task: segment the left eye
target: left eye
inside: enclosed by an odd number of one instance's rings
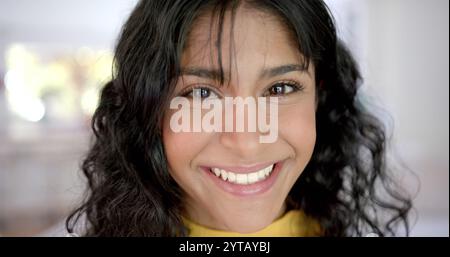
[[[278,83],[274,85],[269,88],[265,95],[268,96],[281,96],[290,94],[299,90],[299,86],[292,84],[284,82],[282,83]]]

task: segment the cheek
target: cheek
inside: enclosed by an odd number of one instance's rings
[[[280,136],[291,148],[295,157],[297,164],[304,168],[309,161],[313,152],[316,140],[315,104],[311,100],[311,103],[299,104],[295,106],[289,106],[284,110],[280,108],[279,122]]]
[[[197,142],[191,134],[185,133],[173,133],[172,131],[168,131],[163,133],[163,140],[167,158],[170,166],[171,167],[189,166],[189,161],[193,156],[192,151],[186,151],[188,145],[191,150],[195,150],[195,143]]]
[[[184,190],[191,191],[187,189],[195,186],[195,181],[198,174],[192,167],[192,164],[198,154],[205,146],[208,142],[208,136],[201,133],[184,133],[186,132],[176,133],[172,131],[169,125],[169,121],[165,119],[164,125],[162,130],[163,134],[163,143],[167,160],[168,161],[169,171],[174,179]]]

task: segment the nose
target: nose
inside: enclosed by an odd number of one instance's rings
[[[242,132],[220,132],[220,143],[231,152],[237,156],[243,159],[251,159],[261,155],[260,153],[264,150],[264,144],[260,144],[260,134],[257,132],[251,132],[246,131]]]
[[[221,144],[227,149],[239,158],[246,159],[252,159],[261,154],[265,147],[265,144],[261,144],[260,135],[257,123],[257,118],[256,116],[257,112],[251,111],[247,108],[238,108],[238,106],[228,106],[225,107],[230,114],[232,113],[232,121],[231,130],[226,130],[225,128],[228,121],[227,114],[224,113],[223,121],[224,123],[224,130],[219,134]],[[257,108],[252,109],[256,110]]]

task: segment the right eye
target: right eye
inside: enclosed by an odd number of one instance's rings
[[[181,96],[188,97],[195,99],[214,99],[219,97],[213,90],[207,87],[194,87],[186,91]]]

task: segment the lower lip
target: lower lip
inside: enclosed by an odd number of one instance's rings
[[[274,184],[281,170],[283,162],[277,162],[274,167],[268,178],[250,185],[242,185],[236,184],[229,182],[223,180],[211,172],[209,168],[202,168],[208,177],[211,178],[214,183],[223,190],[234,195],[239,196],[252,196],[261,194],[269,190]]]

